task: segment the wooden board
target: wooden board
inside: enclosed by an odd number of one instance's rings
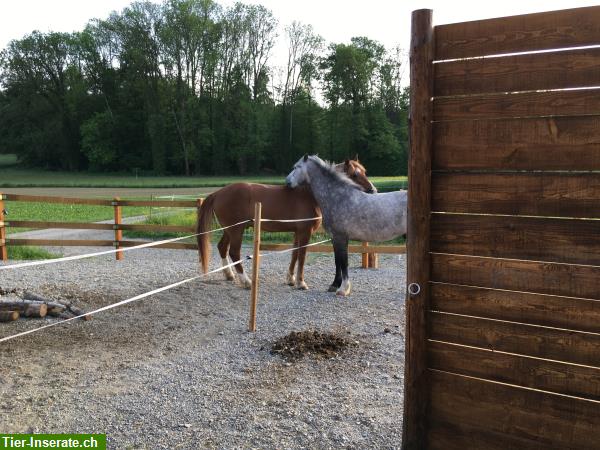
[[[161,232],[177,232],[194,233],[196,232],[196,228],[192,226],[164,225],[142,224],[119,224],[117,229],[124,230],[144,231]]]
[[[197,204],[196,200],[183,201],[155,200],[151,201],[137,200],[133,201],[127,200],[121,200],[117,201],[113,200],[76,198],[45,196],[38,196],[15,194],[4,194],[5,200],[10,201],[39,202],[46,203],[77,204],[111,206],[138,206],[161,207],[185,207],[196,208]]]
[[[515,260],[433,253],[431,257],[432,281],[485,287],[562,296],[568,296],[600,300],[600,267],[590,266]]]
[[[170,249],[193,250],[197,250],[197,243],[175,242],[170,242],[172,243],[160,244],[149,248],[152,249]],[[135,246],[151,241],[120,241],[120,247],[128,247]]]
[[[531,440],[512,435],[507,435],[503,433],[483,429],[462,423],[455,426],[448,423],[432,420],[429,424],[426,449],[431,450],[467,450],[474,449],[497,450],[547,450],[548,447]]]
[[[7,240],[8,245],[16,245],[21,246],[25,245],[44,246],[85,246],[83,247],[92,246],[114,246],[114,240],[77,240],[39,239],[11,238]]]
[[[433,124],[434,142],[433,169],[468,170],[580,170],[585,171],[600,170],[600,117],[594,116],[575,117],[493,120],[439,122]]]
[[[183,200],[176,201],[164,200],[157,201],[157,200],[148,201],[140,200],[131,201],[129,200],[119,200],[118,203],[119,206],[136,206],[159,207],[180,207],[195,208],[198,206],[196,200],[191,200],[187,201]]]
[[[11,227],[33,228],[40,229],[56,228],[59,229],[85,229],[108,230],[114,230],[114,224],[93,223],[67,222],[34,221],[24,220],[11,220],[7,221],[7,225]]]
[[[406,245],[379,245],[375,246],[348,245],[348,252],[351,253],[367,254],[372,252],[386,254],[402,254],[406,253]],[[269,244],[261,243],[260,250],[271,251],[277,251],[288,250],[294,247],[292,244]],[[333,253],[333,246],[321,244],[307,247],[307,252],[316,252]]]
[[[509,174],[455,173],[435,173],[432,177],[432,211],[541,216],[591,218],[600,218],[600,172],[580,174],[574,173],[515,173]]]
[[[560,262],[576,264],[600,265],[600,221],[592,220],[537,218],[508,216],[466,215],[433,213],[431,223],[431,248],[433,252],[529,260]]]
[[[434,340],[490,349],[499,351],[579,364],[600,367],[600,334],[582,332],[502,321],[437,312],[430,312],[428,316],[430,337]]]
[[[497,57],[457,60],[435,64],[434,96],[472,95],[485,93],[525,91],[600,86],[600,48],[588,48],[571,50]]]
[[[577,90],[515,93],[507,94],[503,93],[499,94],[453,97],[440,97],[433,100],[434,121],[457,120],[500,119],[542,116],[567,116],[596,115],[600,114],[600,89],[579,89]]]
[[[600,369],[587,366],[577,365],[478,348],[465,346],[437,341],[430,341],[428,347],[428,366],[434,369],[496,381],[568,395],[596,400],[600,400]]]
[[[512,442],[512,449],[529,448],[555,448],[590,449],[597,448],[600,441],[600,403],[592,400],[586,400],[538,391],[431,370],[431,390],[430,423],[434,426],[439,423],[454,425],[456,436],[465,441],[468,433],[474,445],[464,448],[487,448],[490,443],[493,448],[495,442]]]
[[[5,199],[9,201],[17,201],[32,202],[49,203],[72,204],[98,205],[103,206],[112,206],[112,200],[92,199],[72,198],[48,196],[38,196],[14,194],[4,194]]]
[[[116,244],[114,240],[66,240],[44,239],[7,239],[8,245],[16,245],[21,246],[25,245],[46,246],[51,246],[58,247],[65,246],[98,247],[112,247]],[[191,243],[171,242],[173,243],[160,244],[149,248],[187,249],[196,250],[197,248],[197,244]],[[120,241],[120,247],[130,247],[151,242],[152,241]]]
[[[587,7],[497,18],[436,26],[435,34],[436,59],[449,59],[480,56],[494,54],[541,50],[591,45],[600,43],[600,6]]]
[[[115,224],[68,222],[29,221],[18,221],[12,220],[5,223],[11,227],[36,228],[46,229],[50,228],[67,229],[86,229],[109,230],[127,230],[144,231],[167,232],[184,232],[195,233],[195,227],[170,225],[138,224]]]
[[[432,310],[460,314],[546,326],[598,333],[600,333],[600,300],[594,300],[519,292],[478,287],[440,283],[432,283],[431,288],[430,306]]]

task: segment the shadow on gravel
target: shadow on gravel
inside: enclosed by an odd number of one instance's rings
[[[351,340],[339,333],[321,332],[314,330],[306,330],[304,331],[292,332],[285,336],[280,338],[274,342],[271,349],[271,353],[280,356],[287,361],[295,361],[308,355],[326,358],[334,358],[349,348],[358,346],[359,341]]]

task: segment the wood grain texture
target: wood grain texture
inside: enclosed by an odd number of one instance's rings
[[[21,246],[25,245],[46,246],[50,246],[59,247],[63,246],[98,247],[113,247],[115,243],[113,240],[71,240],[41,239],[7,238],[7,245],[16,245]],[[197,245],[194,243],[189,243],[173,242],[171,243],[161,244],[151,247],[152,248],[184,249],[197,250]],[[120,247],[130,247],[152,242],[150,241],[120,241]]]
[[[386,254],[402,254],[406,253],[406,245],[375,245],[367,247],[360,245],[348,245],[348,253],[358,253],[363,254],[368,248],[369,254],[372,252]],[[261,250],[272,251],[279,251],[293,248],[293,244],[275,244],[261,243]],[[307,252],[318,252],[333,253],[333,246],[321,244],[307,247]]]
[[[600,221],[592,220],[537,218],[514,216],[494,216],[449,214],[433,213],[431,223],[431,248],[433,252],[492,257],[592,265],[600,266]]]
[[[92,223],[70,222],[35,221],[27,220],[11,220],[6,222],[9,227],[17,227],[41,229],[53,228],[62,229],[86,229],[109,230],[113,230],[114,228],[113,224]]]
[[[600,89],[580,89],[578,90],[535,92],[509,93],[455,97],[439,97],[433,100],[434,121],[461,120],[499,119],[545,116],[569,116],[596,115],[600,114]]]
[[[501,174],[463,173],[434,173],[432,177],[432,211],[447,212],[519,215],[586,218],[600,218],[600,172],[583,174],[570,173],[523,173]]]
[[[15,194],[4,194],[5,199],[9,201],[19,201],[32,202],[49,203],[72,204],[98,205],[103,206],[112,206],[112,200],[90,199],[48,196],[39,196]]]
[[[5,219],[4,215],[4,197],[2,193],[0,193],[0,261],[8,261],[8,253],[6,245],[6,234],[7,236],[6,228],[6,224],[4,220]]]
[[[519,292],[469,286],[440,283],[433,283],[430,288],[430,306],[432,310],[510,321],[596,333],[600,333],[600,300],[594,300]]]
[[[600,400],[600,369],[586,366],[570,364],[554,361],[534,358],[465,346],[430,340],[428,348],[428,364],[430,368],[470,376],[568,395],[596,400]]]
[[[576,117],[519,119],[445,122],[436,122],[433,126],[433,168],[437,170],[449,169],[454,170],[576,170],[588,171],[600,170],[600,117],[592,116]]]
[[[410,151],[408,167],[409,174],[408,207],[411,212],[408,216],[407,267],[407,283],[418,283],[422,288],[420,294],[412,296],[407,293],[406,323],[403,428],[402,449],[419,449],[425,440],[426,432],[426,409],[429,390],[427,383],[426,354],[426,312],[428,308],[429,262],[429,236],[431,185],[432,130],[433,60],[433,43],[432,10],[424,10],[413,11],[411,26],[410,73],[411,84],[409,133]]]
[[[480,444],[468,448],[485,448],[497,440],[515,443],[506,448],[562,448],[592,449],[597,448],[600,441],[600,403],[590,400],[585,400],[538,391],[436,371],[431,372],[432,401],[429,422],[453,425],[459,439],[465,440],[467,433]],[[518,445],[519,439],[523,444]]]
[[[506,352],[571,363],[600,367],[600,335],[595,333],[578,332],[569,330],[542,327],[530,325],[436,312],[430,312],[428,318],[430,325],[430,339]]]
[[[472,95],[485,93],[508,92],[591,87],[600,85],[600,48],[581,49],[498,57],[457,60],[434,64],[434,96]]]
[[[600,267],[531,261],[525,261],[433,253],[431,257],[431,280],[439,282],[477,286],[499,289],[537,293],[560,296],[567,296],[600,300]]]
[[[486,55],[592,45],[600,43],[600,6],[546,12],[435,26],[436,59],[449,59],[481,56]]]
[[[522,438],[515,436],[471,426],[461,423],[456,426],[448,423],[438,421],[434,419],[429,422],[426,448],[429,450],[466,450],[475,449],[498,450],[548,450],[549,446],[531,440]]]
[[[150,201],[138,200],[121,200],[117,203],[121,206],[137,206],[160,207],[178,207],[197,208],[197,200],[180,200],[176,201],[164,200],[154,200]]]

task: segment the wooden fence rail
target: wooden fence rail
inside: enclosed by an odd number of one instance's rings
[[[122,224],[122,207],[136,206],[140,207],[195,208],[200,208],[203,199],[184,201],[160,200],[123,200],[116,198],[112,200],[41,196],[9,194],[0,194],[0,260],[4,261],[8,260],[7,246],[69,246],[112,247],[116,248],[129,247],[151,242],[152,241],[139,241],[123,240],[122,231],[127,230],[134,231],[195,233],[195,227],[171,225],[139,224]],[[112,207],[114,211],[113,223],[65,222],[55,221],[23,220],[8,220],[4,215],[5,202],[31,202],[78,205],[90,205]],[[7,227],[18,228],[47,229],[70,229],[114,231],[115,239],[45,239],[23,238],[7,238]],[[366,242],[361,245],[349,245],[349,252],[362,254],[362,268],[377,268],[378,262],[377,253],[391,254],[401,254],[406,252],[406,247],[402,245],[370,245]],[[158,245],[152,248],[197,250],[197,243],[172,242]],[[261,243],[260,251],[274,251],[292,249],[292,244],[275,244]],[[333,249],[331,245],[318,245],[307,248],[309,252],[323,252],[332,253]],[[116,259],[120,260],[123,256],[123,252],[116,252]]]

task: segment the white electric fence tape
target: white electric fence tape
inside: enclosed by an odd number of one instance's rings
[[[36,328],[5,337],[0,338],[0,343],[52,327],[104,311],[109,310],[122,305],[133,302],[193,281],[210,274],[218,272],[234,266],[244,260],[239,260],[203,274],[199,275],[138,295],[97,309],[71,318],[49,324]],[[303,248],[321,244],[330,240],[330,239],[322,241],[284,250],[272,252],[268,254],[259,254],[260,257],[274,255],[296,250]],[[251,260],[251,255],[246,258]],[[231,226],[239,225],[239,223]]]
[[[0,338],[0,342],[4,342],[9,340],[55,326],[104,311],[129,303],[133,302],[184,284],[190,282],[207,275],[224,270],[241,262],[243,260],[238,260],[238,261],[200,275],[195,276],[157,289],[126,299],[110,305],[105,306],[95,310],[67,319],[23,332],[2,338]]]
[[[0,270],[7,270],[42,265],[51,264],[68,261],[83,259],[110,254],[152,247],[164,244],[178,241],[201,235],[223,230],[240,225],[245,223],[252,222],[252,220],[246,220],[232,225],[204,232],[181,237],[147,243],[134,246],[85,254],[58,258],[54,259],[41,260],[0,266]]]

